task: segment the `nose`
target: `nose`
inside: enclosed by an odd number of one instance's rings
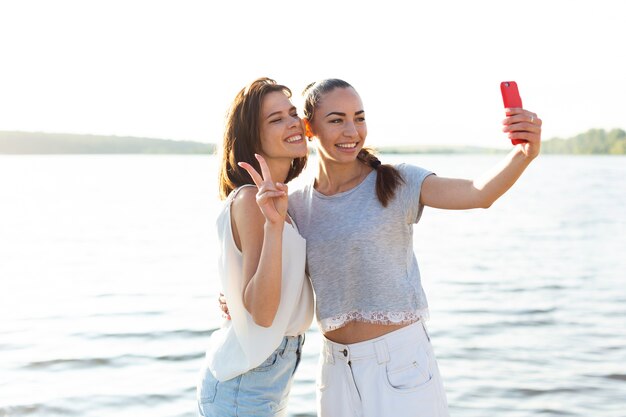
[[[297,115],[293,115],[295,116],[291,116],[290,127],[294,127],[298,126],[301,122],[301,118]]]
[[[358,132],[356,127],[354,123],[352,122],[346,122],[344,126],[344,135],[349,137],[353,137],[358,136]]]

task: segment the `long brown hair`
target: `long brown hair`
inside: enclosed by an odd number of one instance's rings
[[[270,92],[283,92],[289,99],[293,95],[288,87],[276,83],[273,79],[263,77],[255,80],[239,92],[232,103],[227,115],[223,140],[222,157],[219,175],[219,188],[220,196],[223,200],[235,189],[245,184],[254,184],[247,171],[237,165],[238,162],[246,162],[252,165],[260,173],[260,165],[253,154],[261,154],[260,125],[261,108],[263,99]],[[306,165],[307,155],[293,160],[285,182],[288,182],[299,175]]]
[[[360,161],[377,171],[376,184],[376,190],[377,198],[385,208],[393,198],[399,185],[405,183],[404,179],[399,171],[391,165],[383,164],[377,157],[373,148],[364,147],[359,153],[357,157]],[[337,88],[351,88],[356,91],[348,82],[338,79],[326,79],[321,81],[309,84],[303,91],[304,101],[304,116],[311,122],[315,114],[315,110],[324,95],[332,91]]]

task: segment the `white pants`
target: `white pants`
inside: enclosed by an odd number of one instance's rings
[[[338,344],[323,337],[323,342],[317,384],[318,417],[449,417],[447,402],[440,374],[427,331],[421,320],[408,326],[369,341],[346,345]]]

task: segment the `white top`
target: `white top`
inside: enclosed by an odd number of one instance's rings
[[[208,367],[216,379],[223,381],[236,377],[261,364],[280,344],[284,336],[294,336],[304,333],[310,325],[313,317],[313,295],[310,282],[305,273],[306,241],[300,235],[294,223],[285,225],[283,231],[281,300],[273,324],[268,328],[257,325],[244,306],[243,299],[244,281],[242,255],[235,243],[232,231],[230,206],[240,187],[228,196],[216,223],[220,246],[219,253],[218,268],[222,289],[227,301],[231,320],[223,323],[222,327],[212,334],[206,356]]]

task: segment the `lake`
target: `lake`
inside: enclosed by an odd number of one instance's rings
[[[196,415],[195,386],[210,332],[222,322],[217,304],[218,280],[212,256],[215,250],[213,222],[219,207],[216,182],[217,162],[214,156],[81,155],[73,156],[0,156],[0,417],[43,416],[190,417]],[[431,309],[429,328],[445,384],[452,416],[564,416],[625,417],[626,409],[626,157],[544,155],[535,161],[513,189],[487,210],[455,212],[427,208],[415,230],[415,247]],[[383,161],[414,163],[444,176],[472,177],[486,170],[502,157],[489,155],[383,155]],[[289,408],[289,416],[315,416],[315,370],[321,337],[315,325],[308,332],[303,361],[297,373]]]

